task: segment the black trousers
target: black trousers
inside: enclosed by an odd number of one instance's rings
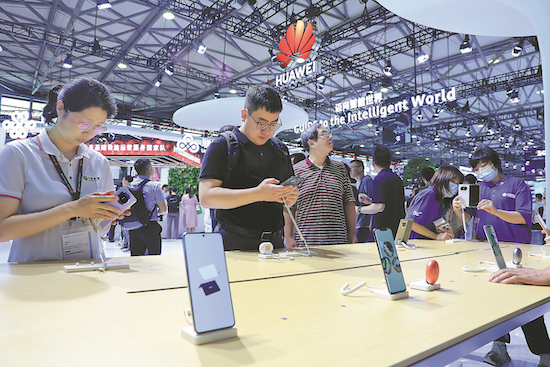
[[[368,240],[370,229],[367,227],[359,227],[361,228],[356,228],[356,234],[358,242],[359,243],[366,243]]]
[[[259,245],[263,242],[267,242],[258,238],[253,238],[241,236],[237,234],[220,229],[219,231],[222,236],[225,250],[259,251]],[[268,241],[274,245],[274,248],[284,248],[283,239],[283,231],[281,230],[276,237]]]
[[[161,255],[161,237],[162,227],[155,221],[150,221],[147,225],[138,229],[128,231],[130,234],[130,244],[131,256],[139,256],[144,255],[147,250],[148,255]]]
[[[521,327],[523,331],[526,338],[527,344],[531,352],[536,355],[545,354],[550,354],[550,341],[547,330],[544,320],[543,316],[542,316],[526,324]],[[509,334],[496,340],[502,342],[509,341]]]

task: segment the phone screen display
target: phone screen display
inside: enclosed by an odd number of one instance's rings
[[[183,237],[183,242],[188,282],[188,286],[192,309],[194,328],[197,333],[202,333],[234,326],[235,322],[222,238],[220,233],[200,233],[186,233]]]
[[[387,228],[383,229],[375,229],[375,236],[385,278],[387,287],[390,294],[398,293],[406,290],[406,286],[394,242],[392,231]]]
[[[306,179],[301,177],[295,176],[291,176],[280,185],[284,185],[282,186],[291,185],[298,186],[299,184],[305,180]]]
[[[500,269],[506,268],[506,263],[504,259],[498,242],[494,228],[492,225],[485,225],[483,228],[488,240],[490,244],[497,264]]]

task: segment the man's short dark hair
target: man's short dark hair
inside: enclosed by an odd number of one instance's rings
[[[126,175],[124,178],[126,181],[130,183],[133,182],[133,177],[130,175]]]
[[[428,182],[430,182],[435,172],[435,170],[431,167],[424,167],[421,171],[421,176]]]
[[[468,183],[469,184],[475,184],[477,181],[477,179],[475,175],[471,174],[467,174],[464,178],[464,181]]]
[[[492,163],[499,172],[502,173],[501,162],[500,158],[497,152],[492,149],[488,147],[485,147],[473,153],[473,154],[469,161],[470,165],[474,170],[480,162],[485,163]]]
[[[351,163],[355,163],[359,165],[363,168],[364,168],[364,164],[363,161],[362,161],[358,159],[355,159],[351,161],[350,164],[351,166]]]
[[[251,114],[257,110],[264,108],[267,112],[272,113],[276,113],[281,112],[283,107],[281,99],[279,95],[275,89],[270,86],[266,85],[256,85],[249,88],[246,94],[244,107],[246,111]]]
[[[377,145],[374,150],[373,155],[373,160],[375,164],[379,167],[384,168],[388,168],[391,164],[391,154],[390,150],[386,147],[382,145]]]
[[[146,175],[148,169],[151,165],[151,163],[149,159],[147,158],[140,158],[135,162],[134,167],[138,175]]]
[[[537,193],[536,195],[535,193],[535,197],[540,200],[544,199],[543,198],[542,194],[541,193]]]
[[[323,126],[319,123],[317,123],[310,126],[301,133],[301,143],[304,149],[304,150],[309,152],[309,146],[308,142],[310,139],[314,141],[318,141],[318,129]]]

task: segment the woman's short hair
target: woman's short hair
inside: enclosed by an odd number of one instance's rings
[[[52,122],[53,118],[58,117],[56,107],[58,101],[63,101],[64,109],[74,112],[79,112],[91,107],[98,107],[106,111],[108,117],[116,116],[117,110],[117,106],[114,98],[104,84],[94,79],[84,76],[72,80],[64,85],[58,84],[51,88],[48,95],[48,102],[43,111],[43,116],[46,122]]]
[[[469,161],[470,165],[474,170],[480,162],[485,163],[492,163],[499,172],[502,173],[501,162],[500,158],[497,152],[492,149],[488,147],[485,147],[472,154],[472,156]]]

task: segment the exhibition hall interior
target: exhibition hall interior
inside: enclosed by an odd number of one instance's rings
[[[487,281],[503,254],[508,268],[548,268],[550,256],[536,214],[548,222],[545,139],[550,117],[545,117],[543,64],[550,65],[550,26],[543,15],[550,14],[550,4],[542,0],[439,0],[220,0],[0,0],[0,155],[0,247],[0,323],[6,325],[0,333],[0,366],[77,364],[78,351],[93,351],[83,366],[104,360],[106,365],[221,366],[247,365],[484,366],[550,366],[550,351],[539,337],[526,338],[524,325],[538,319],[550,321],[550,299],[544,286],[495,284]],[[44,136],[69,124],[67,110],[87,138],[79,144],[107,166],[97,178],[89,176],[84,166],[84,181],[113,181],[96,187],[124,187],[127,176],[173,189],[178,201],[174,210],[164,192],[147,220],[158,223],[163,251],[145,256],[131,251],[130,231],[118,220],[98,235],[99,245],[90,238],[87,259],[68,256],[66,228],[57,259],[13,260],[17,240],[30,224],[28,207],[55,210],[45,194],[32,197],[13,187],[34,180],[55,180],[73,195],[72,157],[65,155],[69,169],[63,174],[48,151],[42,165],[21,157],[21,168],[8,150],[36,140],[45,152]],[[238,206],[258,208],[254,224],[273,208],[260,204],[276,200],[281,227],[244,231],[247,221],[230,222],[231,205],[215,206],[198,188],[231,190],[248,190],[247,184],[231,186],[202,165],[215,161],[214,150],[222,151],[231,172],[252,172],[253,168],[233,167],[230,139],[246,137],[248,145],[256,144],[247,131],[266,135],[273,152],[283,149],[285,162],[303,153],[309,158],[294,164],[293,173],[306,181],[275,187],[290,188],[280,198],[243,201]],[[84,121],[83,108],[70,112],[64,100],[53,120],[45,118],[51,88],[86,76],[105,86],[116,103],[116,115]],[[185,235],[212,232],[220,232],[221,255],[203,250],[200,291],[208,302],[226,291],[235,324],[219,329],[236,333],[224,336],[199,331],[201,306],[209,321],[224,313],[193,296],[191,250],[185,250]],[[382,170],[400,178],[404,195],[398,220],[409,220],[406,232],[390,233],[396,272],[407,280],[406,297],[395,299],[390,288],[392,267],[387,268],[375,217],[390,207],[376,178]],[[261,109],[277,116],[272,122],[244,107],[250,87],[263,85],[279,94],[282,110]],[[258,231],[262,244],[280,235],[287,249],[272,244],[255,251],[228,251],[226,239],[235,223],[241,236]],[[301,226],[308,242],[320,212],[329,232],[340,214],[345,240],[338,244],[328,241],[308,247],[300,230]],[[450,237],[431,219],[421,223],[420,192],[432,189]],[[474,205],[456,203],[461,193],[450,190],[470,175],[479,191]],[[349,167],[342,191],[318,194],[321,186],[334,184],[322,172]],[[486,215],[525,230],[527,240],[501,236],[505,229]],[[495,350],[495,341],[509,332],[510,340],[505,344],[511,360],[487,356]],[[511,179],[531,199],[519,210],[520,194],[497,191]],[[380,146],[388,149],[392,161],[383,168],[375,156]],[[326,141],[333,147],[322,154],[325,163],[316,162],[318,143]],[[411,286],[417,280],[441,287],[427,292]],[[479,173],[492,164],[496,175],[486,182]],[[358,241],[353,227],[368,229],[368,240]],[[486,224],[494,226],[498,242],[489,244]],[[330,195],[344,198],[338,211],[332,211]],[[196,324],[191,336],[184,335],[190,322],[191,306]],[[435,258],[439,279],[427,280]],[[72,331],[85,326],[94,319],[93,333]],[[232,125],[240,133],[220,134],[224,126]],[[288,247],[287,224],[291,234],[299,247]],[[358,190],[353,206],[348,206],[345,197]],[[150,171],[137,171],[141,161],[150,162]],[[361,191],[363,176],[370,179],[369,191]],[[146,190],[142,188],[136,203],[147,202]],[[387,299],[373,294],[389,286]],[[423,169],[432,169],[432,175],[423,182]],[[225,272],[225,279],[204,283]],[[44,230],[60,222],[36,225]],[[320,183],[307,184],[310,175]],[[350,230],[350,208],[355,210]],[[298,216],[309,209],[310,218]],[[358,163],[364,168],[355,178]]]

